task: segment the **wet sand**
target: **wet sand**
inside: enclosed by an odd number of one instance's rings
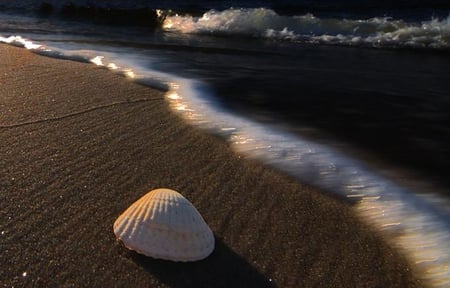
[[[376,233],[357,218],[351,206],[316,189],[300,183],[270,168],[235,155],[222,140],[189,126],[171,112],[162,92],[133,83],[104,69],[86,64],[35,55],[21,48],[0,44],[0,287],[306,287],[419,287],[423,285],[413,274],[404,257],[391,247]],[[125,249],[115,238],[111,227],[117,216],[133,202],[150,190],[166,186],[179,191],[195,205],[216,235],[216,248],[212,255],[203,261],[192,263],[176,263],[144,257]]]

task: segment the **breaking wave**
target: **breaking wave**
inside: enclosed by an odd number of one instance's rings
[[[408,22],[387,17],[379,17],[357,20],[352,19],[322,18],[317,17],[312,14],[307,14],[300,16],[288,16],[278,15],[274,10],[263,8],[249,8],[247,9],[229,9],[222,11],[211,10],[198,17],[187,15],[174,14],[170,11],[157,10],[160,16],[164,17],[163,30],[181,33],[204,34],[223,36],[235,36],[261,38],[292,41],[306,43],[352,45],[383,47],[437,48],[446,49],[450,48],[450,16],[445,19],[432,19],[428,21],[416,22]]]

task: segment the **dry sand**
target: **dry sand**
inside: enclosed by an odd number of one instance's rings
[[[351,206],[273,170],[233,154],[225,142],[187,125],[170,111],[162,92],[141,86],[103,69],[80,63],[37,56],[22,48],[0,45],[0,287],[295,287],[417,287],[423,284],[412,275],[405,258],[384,242],[380,236],[356,218]],[[168,187],[179,191],[195,205],[215,233],[217,245],[212,255],[204,261],[193,263],[175,263],[143,257],[127,250],[116,241],[111,227],[116,217],[134,201],[151,189]]]

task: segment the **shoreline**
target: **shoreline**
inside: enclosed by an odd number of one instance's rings
[[[404,257],[383,241],[382,237],[357,218],[351,206],[254,161],[238,158],[223,141],[188,125],[171,112],[162,92],[139,85],[99,67],[36,55],[22,48],[0,45],[0,102],[2,109],[0,117],[0,152],[2,159],[0,178],[0,214],[3,219],[0,229],[1,266],[7,268],[0,272],[0,283],[6,286],[97,286],[116,287],[133,286],[172,287],[259,287],[268,286],[291,287],[331,286],[336,287],[420,287],[424,284],[413,275]],[[215,234],[217,244],[214,253],[203,261],[192,263],[173,263],[140,256],[125,249],[113,238],[112,225],[118,215],[147,191],[160,187],[174,188],[195,205]]]

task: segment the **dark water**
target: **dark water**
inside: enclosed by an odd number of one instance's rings
[[[151,1],[143,0],[125,1],[127,0],[112,0],[108,1],[92,0],[30,0],[18,1],[0,0],[0,8],[5,9],[28,10],[34,10],[39,9],[49,12],[53,12],[57,11],[63,7],[83,7],[117,9],[172,9],[177,11],[202,12],[212,9],[223,10],[232,7],[252,8],[257,7],[263,7],[272,9],[281,14],[294,15],[299,15],[307,13],[356,16],[354,15],[379,16],[386,13],[391,16],[398,15],[411,15],[424,16],[424,13],[443,13],[448,13],[450,3],[445,0],[397,0],[393,1],[373,0],[342,0],[338,1],[334,0],[231,0],[225,1],[207,0],[193,0],[189,1],[171,0],[155,0]]]
[[[369,49],[316,47],[303,47],[295,51],[296,55],[286,55],[272,56],[269,61],[263,57],[255,59],[250,68],[230,63],[239,63],[239,57],[230,57],[219,65],[231,73],[222,78],[232,78],[235,87],[241,87],[238,91],[220,79],[213,81],[215,89],[225,105],[231,109],[252,117],[265,116],[269,121],[273,118],[280,119],[295,127],[314,127],[327,134],[363,149],[378,158],[407,167],[412,167],[445,185],[450,184],[450,121],[449,117],[450,105],[450,56],[446,53],[425,53],[410,51],[374,50]],[[278,65],[290,61],[291,67]]]

